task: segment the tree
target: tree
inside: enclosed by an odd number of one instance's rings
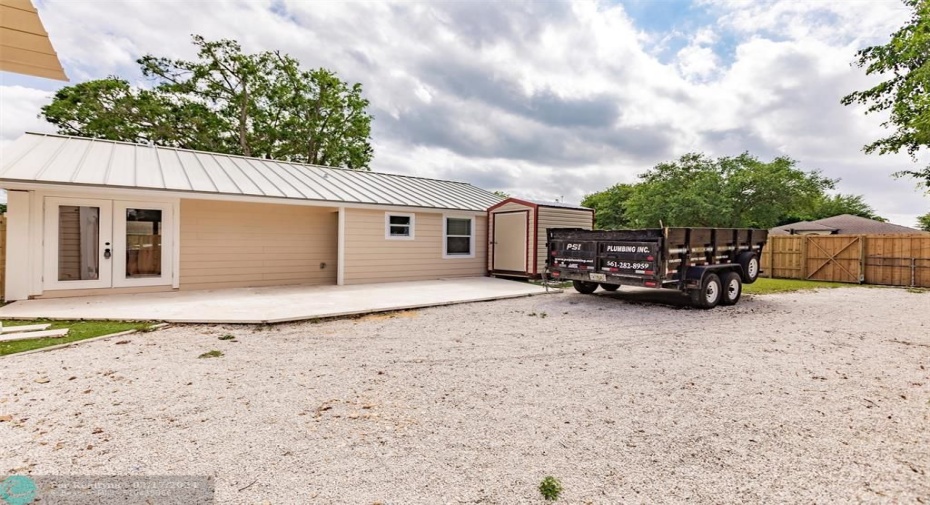
[[[0,204],[0,214],[5,214],[7,210],[7,205],[5,204]]]
[[[661,163],[640,176],[641,182],[635,185],[632,196],[627,200],[625,214],[635,227],[670,226],[697,226],[770,228],[777,225],[783,217],[799,211],[811,211],[825,191],[834,187],[836,181],[822,176],[817,172],[805,172],[797,168],[795,160],[780,156],[767,164],[746,153],[736,157],[724,157],[712,159],[702,154],[692,152],[671,163]]]
[[[864,200],[862,195],[836,194],[838,195],[823,195],[815,204],[814,209],[810,216],[805,218],[808,220],[816,220],[839,215],[846,214],[852,215],[883,222],[887,222],[887,219],[877,215],[874,209],[868,204]]]
[[[888,79],[867,90],[853,92],[842,99],[843,105],[868,104],[867,113],[890,111],[889,119],[881,125],[887,128],[894,128],[893,134],[864,146],[865,153],[877,152],[881,154],[895,153],[905,149],[916,163],[919,149],[930,147],[930,0],[903,0],[906,5],[913,9],[910,21],[891,36],[891,40],[886,45],[872,46],[858,51],[857,66],[866,68],[866,74],[891,75]],[[916,177],[930,192],[930,166],[921,169],[900,171],[896,175]]]
[[[125,80],[114,77],[66,87],[56,93],[52,103],[42,109],[43,116],[65,134],[138,142],[149,142],[160,145],[367,170],[371,159],[369,102],[363,97],[361,84],[349,85],[327,69],[302,70],[297,60],[279,52],[243,53],[239,44],[230,40],[209,41],[195,34],[192,42],[199,48],[196,61],[177,60],[147,55],[138,60],[144,75],[154,81],[153,89],[134,88]]]
[[[602,191],[586,195],[581,203],[582,206],[592,208],[595,212],[595,229],[617,229],[628,228],[631,223],[626,214],[626,205],[633,193],[634,186],[629,184],[617,184]]]
[[[930,212],[921,216],[918,216],[917,221],[917,227],[922,230],[930,232]]]
[[[511,195],[501,190],[497,190],[493,191],[493,193],[498,196],[505,199],[510,197]]]

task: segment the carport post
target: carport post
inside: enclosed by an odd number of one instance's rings
[[[345,249],[345,207],[338,207],[338,214],[337,237],[337,267],[336,284],[340,286],[344,285]]]

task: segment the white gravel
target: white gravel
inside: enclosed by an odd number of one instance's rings
[[[869,502],[930,503],[930,294],[894,289],[855,288],[746,298],[736,307],[703,311],[684,308],[666,295],[666,303],[649,303],[655,292],[590,296],[572,293],[435,308],[388,316],[274,326],[177,326],[147,334],[95,342],[56,351],[0,359],[0,414],[14,418],[0,424],[0,473],[210,475],[217,480],[217,503],[543,503],[536,486],[545,475],[557,476],[564,486],[563,503],[801,503]],[[212,348],[226,353],[218,359],[197,359]],[[227,333],[238,341],[219,341]]]

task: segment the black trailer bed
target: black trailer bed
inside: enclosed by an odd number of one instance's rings
[[[711,271],[722,275],[730,271],[739,272],[745,283],[753,282],[758,274],[758,258],[767,241],[767,231],[755,229],[705,228],[670,228],[631,230],[588,230],[562,229],[548,229],[547,272],[550,278],[597,283],[606,286],[630,285],[650,287],[664,287],[686,290],[699,288],[706,272]],[[747,270],[754,270],[752,279],[748,281]],[[751,256],[756,259],[751,269],[749,263]]]

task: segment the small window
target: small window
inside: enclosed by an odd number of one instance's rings
[[[474,257],[474,218],[444,217],[444,257]]]
[[[385,239],[407,240],[414,239],[415,214],[385,213]]]

